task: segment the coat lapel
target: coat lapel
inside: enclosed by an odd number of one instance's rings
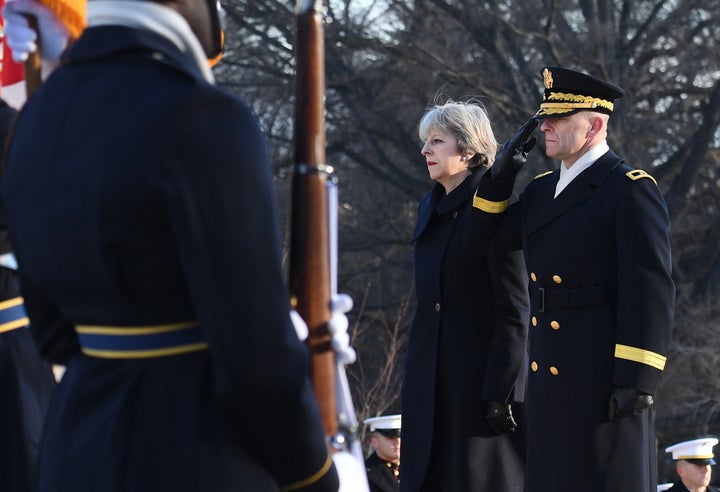
[[[435,183],[433,190],[424,197],[419,206],[416,228],[412,238],[412,242],[416,241],[427,227],[435,213],[442,215],[451,212],[469,201],[474,193],[484,172],[482,169],[475,169],[473,173],[469,176],[455,189],[449,195],[445,195],[444,187],[440,183]]]
[[[554,199],[555,188],[559,178],[559,171],[555,172],[552,178],[539,183],[537,189],[533,190],[533,195],[525,223],[526,235],[531,233],[544,226],[569,210],[588,200],[593,194],[595,190],[622,161],[614,152],[608,151],[593,164],[579,175]]]

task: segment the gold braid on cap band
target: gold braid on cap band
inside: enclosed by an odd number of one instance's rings
[[[548,114],[560,112],[564,112],[569,109],[592,109],[597,107],[601,107],[612,112],[614,108],[614,103],[604,99],[567,93],[551,92],[549,97],[545,98],[545,102],[541,103],[540,107]],[[551,111],[555,109],[559,111]]]

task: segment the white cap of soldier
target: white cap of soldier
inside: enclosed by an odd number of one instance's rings
[[[377,432],[387,437],[400,437],[402,418],[400,414],[396,414],[394,415],[387,415],[365,419],[363,423],[369,427],[370,432]]]
[[[659,492],[667,490],[673,487],[674,483],[666,483],[662,484],[658,484],[657,487],[657,492]]]
[[[697,465],[716,465],[714,458],[713,447],[720,441],[716,438],[701,438],[693,440],[681,442],[666,448],[666,452],[671,453],[674,460],[684,460]]]

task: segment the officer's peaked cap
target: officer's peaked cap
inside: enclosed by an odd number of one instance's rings
[[[584,110],[611,114],[614,109],[614,101],[624,96],[625,92],[622,88],[600,79],[578,71],[557,67],[543,67],[541,73],[545,89],[543,99],[536,116],[541,118],[550,117],[565,117]]]
[[[715,465],[713,448],[719,441],[715,438],[702,438],[693,440],[681,442],[666,448],[666,452],[671,453],[674,460],[684,460],[699,465],[707,465],[705,464]]]
[[[363,423],[369,427],[370,432],[377,432],[387,437],[400,437],[402,418],[400,414],[388,415],[365,419]]]

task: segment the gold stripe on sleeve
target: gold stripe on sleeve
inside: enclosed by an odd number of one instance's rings
[[[664,370],[666,362],[666,357],[648,350],[641,349],[621,344],[616,344],[615,353],[615,357],[648,365],[661,371]]]

